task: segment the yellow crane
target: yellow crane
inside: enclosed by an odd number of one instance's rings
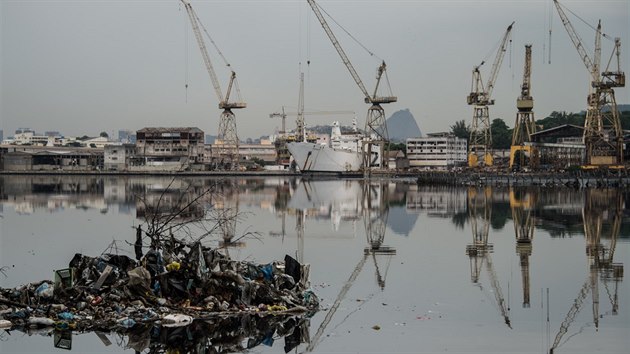
[[[471,91],[467,98],[467,104],[473,106],[473,115],[468,152],[468,163],[470,167],[474,167],[478,166],[479,160],[479,155],[483,156],[483,161],[486,166],[491,166],[493,163],[491,152],[492,141],[488,106],[493,105],[495,101],[491,98],[496,79],[506,51],[512,28],[515,22],[512,22],[507,28],[503,37],[495,58],[489,77],[485,87],[481,75],[480,68],[485,62],[484,60],[478,65],[473,68],[472,76]]]
[[[623,163],[623,133],[615,96],[614,88],[625,86],[625,73],[621,71],[620,58],[620,50],[621,42],[620,38],[614,38],[614,48],[605,70],[600,73],[601,57],[601,43],[602,33],[600,20],[596,29],[594,54],[590,57],[585,49],[581,39],[558,1],[554,0],[555,6],[565,28],[578,53],[590,75],[590,83],[583,137],[586,150],[585,163],[589,165],[618,165]],[[617,70],[611,70],[610,66],[616,56]],[[604,35],[608,39],[612,39],[608,36]]]
[[[513,168],[515,158],[517,153],[520,155],[519,166],[521,169],[525,164],[525,155],[529,155],[529,166],[535,165],[535,152],[531,145],[525,145],[531,142],[531,136],[536,130],[533,108],[534,102],[531,92],[531,61],[532,45],[528,43],[525,47],[525,59],[523,77],[523,81],[521,87],[521,94],[517,99],[517,112],[515,124],[513,132],[510,154],[509,169]]]
[[[366,133],[371,136],[371,141],[365,144],[364,150],[364,167],[367,169],[371,167],[370,155],[373,144],[378,144],[380,148],[380,168],[387,168],[386,158],[389,139],[386,123],[386,119],[384,110],[380,104],[392,103],[397,101],[397,97],[392,95],[386,96],[378,96],[378,90],[383,76],[387,77],[386,70],[386,65],[384,60],[377,69],[376,84],[372,95],[370,94],[352,64],[336,37],[332,31],[320,10],[320,6],[313,0],[307,0],[307,1],[323,28],[347,69],[364,96],[364,101],[371,105],[368,111],[365,128]],[[389,86],[389,79],[386,80]]]
[[[235,71],[231,70],[228,86],[224,96],[220,86],[219,81],[211,61],[201,30],[202,29],[224,61],[227,67],[231,67],[208,33],[188,0],[180,0],[183,4],[186,10],[206,68],[219,102],[218,107],[223,110],[220,117],[218,135],[219,144],[217,144],[219,157],[226,160],[223,165],[229,165],[229,169],[238,168],[239,156],[239,139],[237,133],[236,119],[232,110],[246,108],[246,103],[241,100]],[[237,101],[231,101],[232,88],[236,89]]]

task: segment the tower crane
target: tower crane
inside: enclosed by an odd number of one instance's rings
[[[219,102],[218,107],[223,110],[219,123],[218,137],[221,142],[218,152],[220,158],[226,159],[231,168],[237,168],[239,161],[239,139],[237,134],[236,119],[232,110],[246,108],[246,103],[240,100],[240,92],[236,78],[236,73],[232,70],[225,96],[223,93],[209,55],[200,27],[210,39],[224,61],[225,59],[214,43],[188,0],[180,0],[184,5],[191,23],[192,28],[202,56],[203,60]],[[238,97],[237,101],[230,100],[233,87]],[[230,66],[226,60],[226,66]]]
[[[490,151],[492,143],[488,106],[494,105],[494,99],[491,99],[496,79],[506,51],[514,21],[508,27],[503,37],[495,58],[490,74],[485,86],[481,77],[480,68],[485,62],[484,60],[478,65],[473,68],[472,76],[471,91],[467,98],[467,104],[473,106],[473,118],[470,135],[468,163],[470,167],[474,167],[478,166],[479,155],[483,155],[485,165],[490,167],[493,163]]]
[[[620,38],[614,38],[614,48],[605,70],[600,73],[601,57],[601,21],[598,22],[595,39],[595,49],[592,57],[587,53],[580,37],[571,23],[558,1],[554,0],[555,6],[565,28],[578,53],[590,75],[590,83],[583,137],[586,150],[585,162],[589,165],[611,165],[623,163],[623,133],[616,101],[614,87],[625,87],[625,73],[621,71],[620,58],[620,50],[621,42]],[[611,70],[610,66],[613,60],[616,56],[617,70]]]
[[[297,124],[297,141],[306,141],[306,134],[304,116],[304,75],[303,71],[300,75],[300,86],[298,100]]]
[[[304,73],[300,73],[300,84],[298,102],[298,112],[285,113],[284,105],[282,108],[282,112],[276,112],[269,114],[269,118],[276,118],[278,117],[282,119],[282,133],[286,133],[286,116],[293,115],[297,116],[296,123],[297,126],[296,131],[296,141],[304,141],[306,136],[305,125],[306,127],[304,116],[307,115],[332,114],[343,114],[356,113],[353,111],[324,111],[304,112]]]
[[[521,87],[521,94],[517,99],[517,110],[516,120],[513,132],[510,156],[510,170],[513,166],[516,152],[520,152],[521,160],[519,163],[520,168],[524,165],[524,159],[525,151],[529,153],[529,165],[535,165],[534,156],[535,152],[530,145],[525,146],[525,143],[531,142],[531,135],[535,132],[536,128],[533,109],[533,98],[531,95],[531,43],[525,46],[525,59],[523,77],[523,81]]]
[[[396,102],[397,96],[378,96],[378,90],[383,76],[387,77],[386,70],[386,65],[384,60],[377,69],[376,84],[372,95],[370,94],[328,24],[314,0],[306,0],[313,11],[350,74],[363,94],[365,103],[371,104],[367,114],[365,130],[371,137],[371,141],[365,144],[364,153],[364,167],[369,170],[371,163],[370,159],[372,144],[378,144],[380,152],[380,168],[387,168],[386,160],[389,138],[386,123],[386,119],[384,110],[381,105]]]

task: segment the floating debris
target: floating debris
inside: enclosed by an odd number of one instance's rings
[[[319,299],[309,288],[309,265],[303,265],[287,255],[285,260],[264,264],[232,260],[215,249],[206,248],[199,243],[188,245],[177,241],[168,250],[152,248],[139,262],[123,255],[109,254],[93,257],[77,254],[70,260],[68,268],[55,271],[55,280],[32,283],[11,289],[0,288],[0,327],[6,330],[54,329],[56,337],[59,331],[110,333],[122,333],[129,336],[129,347],[141,351],[149,347],[151,342],[165,344],[160,339],[163,335],[193,338],[195,329],[203,329],[203,337],[215,343],[232,340],[238,351],[242,341],[235,341],[237,337],[249,338],[247,346],[273,342],[273,335],[278,331],[288,335],[292,329],[302,323],[319,309]],[[298,331],[295,347],[302,341],[305,331]],[[176,348],[185,348],[183,341]]]

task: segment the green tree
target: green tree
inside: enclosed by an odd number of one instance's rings
[[[388,145],[389,151],[406,151],[406,144],[404,143],[396,143],[390,142]]]
[[[542,129],[548,129],[567,124],[570,124],[579,126],[583,126],[585,118],[585,113],[572,113],[553,111],[549,116],[535,122],[538,126],[542,126]]]
[[[99,136],[102,137],[109,138],[109,136],[107,132],[104,131],[100,133]]]
[[[511,144],[512,136],[512,131],[501,118],[497,118],[492,121],[491,125],[492,145],[492,149],[509,149]]]
[[[459,120],[461,121],[456,121],[455,124],[450,127],[452,132],[456,137],[461,138],[468,140],[470,136],[470,128],[466,125],[465,120]]]

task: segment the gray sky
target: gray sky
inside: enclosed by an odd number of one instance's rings
[[[0,126],[6,137],[19,127],[30,127],[39,132],[55,129],[69,136],[107,132],[116,136],[119,129],[136,130],[146,126],[197,126],[209,134],[217,134],[220,110],[185,12],[178,0],[116,1],[0,0]],[[340,23],[388,65],[388,77],[399,102],[384,106],[387,116],[400,109],[410,108],[423,133],[447,130],[458,119],[471,123],[472,108],[466,104],[473,66],[486,59],[482,75],[487,79],[499,41],[510,22],[515,21],[511,49],[507,51],[494,91],[495,105],[490,110],[491,119],[502,118],[513,127],[522,74],[525,43],[533,43],[532,91],[537,119],[545,117],[553,110],[579,111],[585,109],[589,83],[587,72],[549,0],[408,0],[318,1]],[[281,121],[267,116],[283,106],[294,112],[298,99],[300,61],[305,72],[305,110],[354,110],[362,127],[368,106],[305,0],[249,0],[191,1],[196,12],[238,74],[241,91],[248,108],[236,111],[239,137],[244,138],[272,134]],[[622,70],[629,74],[630,2],[626,0],[575,1],[567,0],[560,2],[594,26],[600,18],[605,33],[622,39]],[[373,89],[379,60],[370,56],[336,26],[330,24],[369,90]],[[595,32],[569,13],[569,17],[591,54]],[[335,119],[350,125],[352,115],[335,117],[318,115],[305,117],[308,125],[329,124]],[[214,63],[223,91],[227,87],[228,71],[215,54]],[[552,17],[551,65],[546,63],[549,13]],[[612,50],[612,41],[603,40],[602,60],[604,67]],[[616,90],[618,103],[630,103],[628,87]],[[287,120],[287,127],[295,126],[293,117]]]

